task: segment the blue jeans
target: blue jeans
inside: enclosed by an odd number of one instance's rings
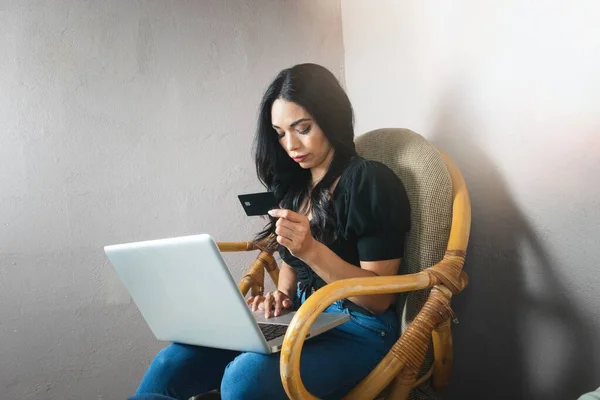
[[[158,353],[144,376],[136,394],[155,393],[186,400],[192,396],[220,388],[222,400],[235,399],[288,399],[279,376],[280,353],[264,354],[226,350],[173,343]],[[371,316],[345,308],[339,300],[327,308],[325,312],[342,312],[350,315],[350,321],[305,342],[301,358],[301,375],[306,388],[317,397],[325,399],[340,399],[365,377],[378,364],[398,338],[398,319],[395,311],[389,310],[377,316]]]

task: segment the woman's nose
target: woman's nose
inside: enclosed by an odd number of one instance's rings
[[[295,136],[294,134],[288,134],[286,138],[285,145],[285,147],[288,152],[293,151],[299,148],[300,142]]]

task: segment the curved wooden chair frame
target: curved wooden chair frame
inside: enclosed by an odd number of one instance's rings
[[[331,283],[312,294],[296,313],[286,333],[281,352],[280,374],[285,391],[290,398],[303,400],[316,399],[305,387],[300,376],[300,359],[305,337],[318,315],[334,302],[351,296],[408,292],[418,290],[431,289],[429,296],[418,315],[375,369],[356,386],[345,398],[350,399],[373,399],[385,392],[385,397],[391,399],[405,399],[413,389],[431,377],[434,390],[441,392],[449,382],[453,358],[451,327],[450,323],[454,316],[450,305],[451,297],[464,289],[469,281],[463,268],[471,225],[471,209],[468,191],[463,177],[458,167],[445,153],[441,153],[448,168],[453,183],[453,204],[451,229],[446,252],[441,261],[415,274],[379,277],[345,279]],[[273,281],[277,285],[279,272],[272,250],[267,249],[259,243],[247,242],[235,243],[221,242],[217,244],[222,252],[262,250],[238,285],[244,297],[250,290],[252,295],[263,294],[265,269]],[[433,343],[434,361],[432,368],[422,376],[418,375],[431,342]]]

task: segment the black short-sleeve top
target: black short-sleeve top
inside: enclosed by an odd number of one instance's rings
[[[330,243],[323,243],[345,261],[360,268],[360,261],[378,261],[402,258],[404,254],[405,236],[410,227],[410,205],[403,183],[391,169],[382,163],[365,159],[357,156],[352,159],[342,174],[333,194],[334,211],[336,215],[338,238]],[[307,264],[295,257],[283,246],[279,246],[279,253],[282,259],[296,271],[298,280],[308,291],[307,296],[314,289],[318,289],[326,284]]]

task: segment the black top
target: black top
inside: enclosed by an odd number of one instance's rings
[[[333,193],[334,208],[337,219],[338,239],[324,244],[345,261],[360,268],[360,261],[376,261],[403,258],[404,252],[405,236],[410,227],[410,205],[404,186],[395,173],[384,164],[359,157],[354,157],[344,171]],[[313,289],[318,289],[326,284],[307,264],[290,254],[289,250],[283,246],[279,246],[279,253],[282,259],[296,271],[297,277],[308,297]]]

